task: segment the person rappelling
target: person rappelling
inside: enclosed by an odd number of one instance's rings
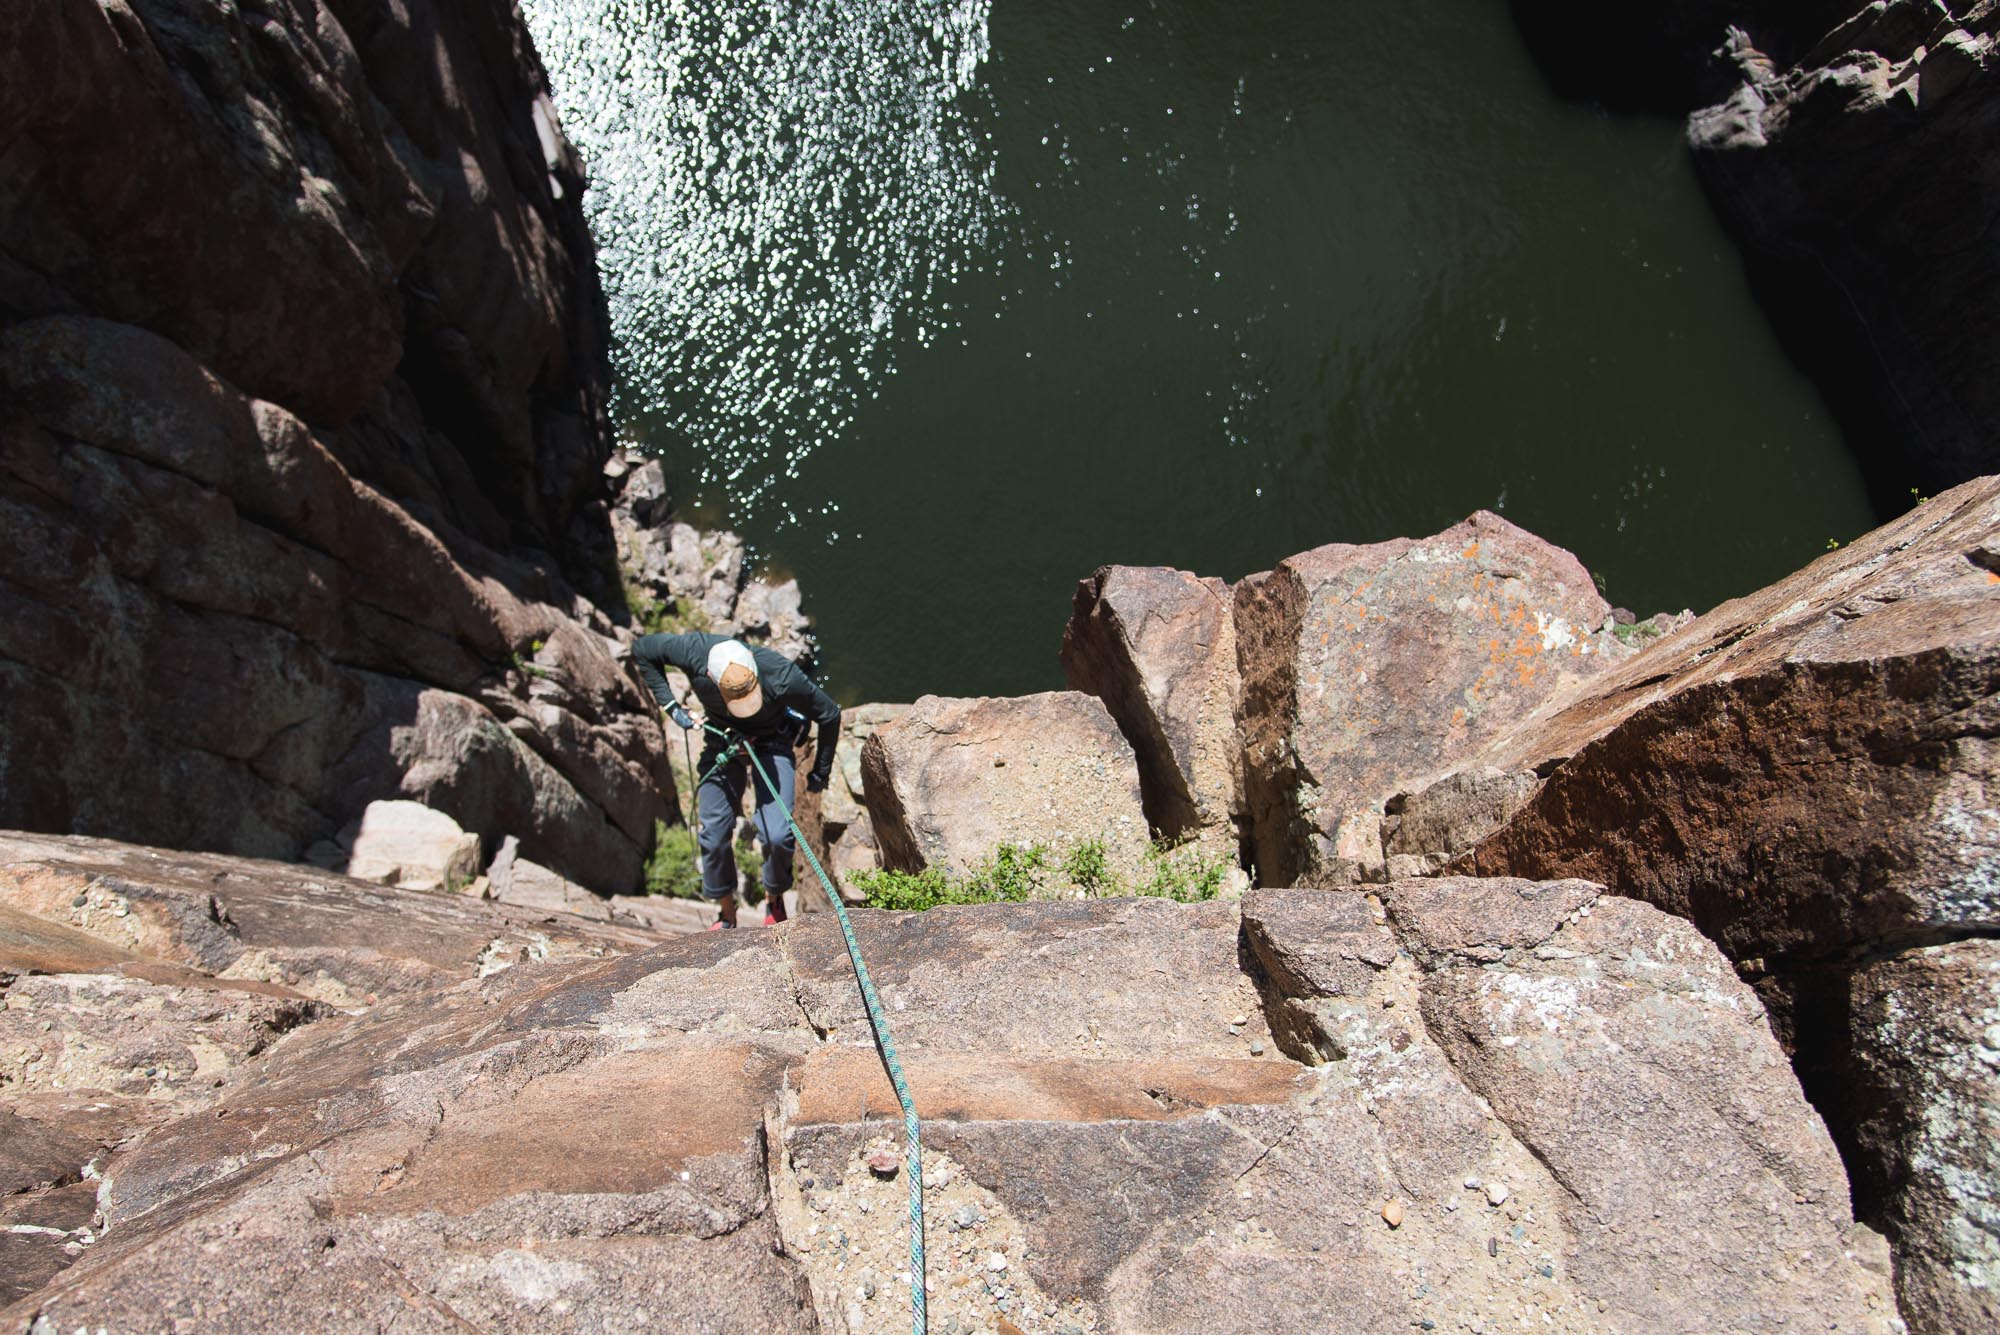
[[[755,786],[754,826],[763,849],[761,881],[766,897],[766,926],[786,920],[784,892],[791,887],[795,838],[788,813],[794,802],[795,746],[813,723],[818,727],[808,791],[823,792],[830,778],[842,716],[841,708],[791,660],[769,649],[708,633],[644,635],[632,649],[641,677],[672,721],[684,731],[704,727],[705,743],[697,764],[697,835],[701,856],[703,896],[717,905],[717,919],[709,929],[736,928],[738,872],[732,838],[747,785]],[[705,718],[698,722],[674,695],[664,673],[669,666],[686,674]],[[743,748],[753,747],[761,763],[753,776]]]

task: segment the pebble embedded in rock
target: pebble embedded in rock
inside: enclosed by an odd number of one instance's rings
[[[1491,1205],[1499,1208],[1508,1198],[1510,1189],[1503,1183],[1495,1181],[1485,1184],[1485,1195]]]
[[[892,1150],[875,1150],[866,1157],[866,1164],[870,1171],[878,1177],[891,1178],[896,1176],[901,1166],[901,1158]]]
[[[1250,1047],[1250,1051],[1253,1056],[1262,1056],[1266,1049],[1266,1045],[1261,1039],[1252,1041]]]
[[[1404,1219],[1404,1208],[1399,1199],[1391,1199],[1384,1204],[1381,1210],[1381,1216],[1387,1225],[1392,1229],[1399,1229]]]
[[[986,1267],[989,1272],[996,1273],[1004,1272],[1009,1265],[1005,1254],[994,1252],[988,1255],[986,1262]]]
[[[1249,1024],[1249,1019],[1247,1015],[1240,1015],[1233,1018],[1229,1021],[1231,1025],[1240,1027]]]

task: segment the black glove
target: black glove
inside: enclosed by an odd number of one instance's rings
[[[695,721],[685,708],[678,703],[667,706],[667,714],[677,726],[686,731],[692,731],[695,727]]]
[[[807,776],[807,790],[812,793],[821,793],[828,787],[829,778],[827,774],[814,771]]]

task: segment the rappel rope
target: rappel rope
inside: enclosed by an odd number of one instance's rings
[[[924,1238],[922,1165],[919,1119],[892,1041],[887,1019],[869,974],[840,890],[819,860],[753,745],[745,745],[742,737],[703,721],[702,728],[731,744],[696,784],[713,775],[739,746],[748,755],[767,792],[777,802],[793,832],[797,851],[803,854],[824,887],[841,930],[879,1051],[902,1109],[907,1142],[905,1168],[909,1189],[911,1300],[914,1335],[927,1335],[926,1261]]]

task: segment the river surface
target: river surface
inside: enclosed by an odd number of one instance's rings
[[[615,327],[621,431],[666,461],[683,514],[738,529],[769,566],[801,576],[831,689],[845,701],[1058,688],[1057,653],[1075,582],[1103,563],[1168,564],[1234,580],[1314,545],[1430,534],[1486,507],[1577,553],[1613,602],[1637,611],[1704,609],[1783,575],[1873,523],[1858,470],[1818,396],[1781,353],[1702,197],[1673,121],[1615,117],[1553,98],[1497,1],[1083,4],[1020,0],[526,0],[567,128],[591,164],[590,209]]]

